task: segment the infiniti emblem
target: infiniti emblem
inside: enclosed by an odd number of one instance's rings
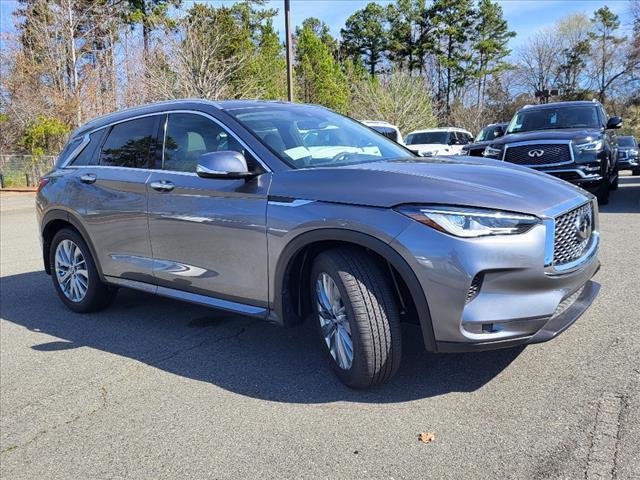
[[[528,152],[528,156],[532,157],[540,157],[544,154],[544,150],[540,149],[533,149]]]
[[[577,217],[575,222],[576,232],[577,237],[581,240],[586,240],[590,237],[592,232],[593,226],[592,216],[590,211],[584,211]]]

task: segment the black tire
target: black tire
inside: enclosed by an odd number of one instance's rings
[[[618,190],[619,186],[619,172],[615,172],[615,180],[612,182],[611,183],[610,189],[616,191],[614,190]]]
[[[640,175],[640,168],[635,168],[633,169],[632,170],[632,174],[633,176],[637,176]]]
[[[387,274],[363,251],[357,248],[337,248],[320,253],[315,259],[311,274],[311,285],[312,317],[318,331],[322,346],[336,374],[345,385],[354,388],[364,388],[384,383],[390,379],[397,371],[401,361],[401,334],[398,308]],[[335,282],[346,310],[347,320],[350,328],[353,351],[353,359],[349,369],[342,368],[331,353],[321,328],[316,286],[318,280],[324,272]]]
[[[606,205],[609,203],[610,189],[610,184],[608,179],[602,181],[601,185],[597,188],[596,194],[599,205]]]
[[[51,243],[49,259],[51,275],[55,289],[63,303],[71,310],[80,313],[96,311],[106,307],[114,299],[117,289],[104,284],[101,280],[94,260],[86,243],[76,230],[65,228],[56,233]],[[69,240],[77,246],[85,260],[88,277],[86,292],[81,300],[77,301],[73,301],[65,295],[59,282],[56,267],[55,257],[58,245],[65,240]]]

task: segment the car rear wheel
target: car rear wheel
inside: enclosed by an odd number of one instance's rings
[[[365,252],[355,248],[338,248],[322,252],[315,260],[311,274],[312,310],[322,346],[328,357],[334,371],[344,384],[353,388],[364,388],[386,382],[393,376],[399,367],[401,356],[401,337],[398,308],[389,282],[382,270]]]
[[[600,205],[607,205],[609,201],[610,192],[611,188],[609,180],[605,179],[601,183],[596,192],[597,200]]]
[[[53,284],[60,298],[67,307],[76,312],[88,312],[98,310],[107,306],[114,299],[116,289],[108,286],[101,281],[93,258],[88,247],[80,235],[74,230],[65,228],[56,233],[51,243],[50,257],[50,268]]]

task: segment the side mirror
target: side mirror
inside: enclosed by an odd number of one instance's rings
[[[606,126],[606,129],[618,129],[622,127],[622,118],[618,116],[617,116],[609,118],[609,119]]]
[[[196,170],[197,175],[204,178],[233,179],[237,179],[248,178],[256,174],[249,172],[244,154],[234,151],[217,151],[201,154],[198,158]]]

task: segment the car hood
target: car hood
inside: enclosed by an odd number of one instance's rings
[[[543,130],[519,133],[515,133],[507,134],[492,141],[491,145],[495,146],[525,141],[544,140],[568,140],[585,139],[588,137],[600,137],[603,133],[596,129],[563,129],[559,130]]]
[[[280,172],[274,175],[269,193],[270,196],[381,207],[391,207],[401,204],[442,204],[491,208],[535,214],[542,214],[551,208],[578,197],[590,198],[590,194],[567,182],[534,170],[503,162],[474,157],[462,156],[454,158],[431,157],[427,158],[411,158],[394,161],[384,161],[337,167],[322,167]]]

